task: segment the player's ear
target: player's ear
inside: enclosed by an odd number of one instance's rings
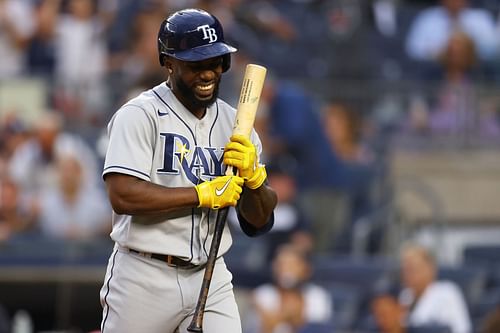
[[[173,72],[173,64],[170,58],[169,57],[165,57],[164,62],[164,66],[167,70],[169,74],[172,74]]]
[[[171,58],[163,54],[161,56],[161,63],[162,67],[165,67],[169,73],[172,73],[172,63]]]

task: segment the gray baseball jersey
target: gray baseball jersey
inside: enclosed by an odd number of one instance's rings
[[[224,174],[225,168],[222,162],[224,147],[232,133],[236,110],[220,99],[209,108],[202,119],[198,119],[180,103],[166,84],[162,83],[154,88],[144,92],[121,107],[115,114],[108,125],[109,143],[106,156],[103,174],[114,173],[125,174],[168,187],[188,187]],[[132,216],[113,213],[112,239],[121,246],[145,252],[167,254],[177,256],[196,264],[206,263],[214,229],[217,211],[205,208],[189,208],[162,215]],[[219,251],[220,256],[229,249],[232,241],[227,226],[224,231]],[[261,143],[255,130],[250,137],[260,155],[262,150]],[[145,220],[149,221],[148,225],[140,222]]]

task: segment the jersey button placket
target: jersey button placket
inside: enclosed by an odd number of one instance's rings
[[[195,134],[197,142],[200,147],[206,146],[207,145],[205,133],[204,134],[205,125],[203,120],[201,120],[197,123],[196,127],[196,131]]]
[[[209,241],[207,240],[209,228],[208,217],[210,213],[210,209],[204,209],[201,216],[199,226],[199,232],[200,250],[201,248],[200,254],[202,258],[207,256],[209,249]],[[196,127],[196,132],[197,142],[199,147],[209,147],[208,137],[206,132],[206,128],[205,119],[201,119],[198,123]],[[201,173],[201,169],[198,170],[199,174],[198,176],[200,179]]]

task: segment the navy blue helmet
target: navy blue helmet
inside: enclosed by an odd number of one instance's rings
[[[237,49],[225,43],[222,26],[216,17],[202,10],[196,9],[186,9],[175,12],[162,22],[158,35],[158,47],[160,64],[164,66],[164,56],[168,56],[185,61],[199,61],[219,56],[223,56],[223,72],[227,71],[230,66],[230,53],[237,51]]]

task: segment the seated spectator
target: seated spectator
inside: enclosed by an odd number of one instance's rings
[[[335,242],[334,238],[338,235],[337,231],[342,229],[344,223],[351,220],[349,200],[352,193],[360,193],[366,190],[366,185],[372,178],[372,170],[364,164],[342,160],[330,145],[325,132],[329,129],[324,128],[316,101],[301,86],[271,77],[266,82],[262,98],[263,114],[260,118],[267,117],[267,121],[258,120],[265,125],[262,139],[268,141],[269,145],[267,160],[272,161],[273,157],[280,154],[289,154],[297,160],[297,175],[296,180],[300,195],[298,202],[306,217],[311,223],[311,229],[314,235],[316,252],[330,252]],[[329,209],[318,209],[318,207],[329,207]]]
[[[97,171],[97,160],[95,154],[85,142],[78,136],[64,132],[62,118],[58,113],[46,111],[35,122],[33,132],[33,137],[26,141],[15,150],[9,162],[9,174],[12,179],[21,189],[23,196],[36,197],[38,192],[43,185],[49,183],[56,184],[55,159],[57,152],[64,149],[73,151],[85,167],[84,172],[86,176],[86,180],[95,184],[99,180],[99,175]]]
[[[324,289],[310,282],[311,270],[307,259],[302,251],[290,245],[284,245],[278,249],[272,264],[273,274],[273,283],[266,284],[258,287],[253,291],[253,300],[258,314],[259,333],[297,333],[305,323],[329,323],[332,319],[332,302],[331,295]]]
[[[425,248],[414,245],[408,245],[402,250],[401,257],[401,278],[403,289],[400,293],[399,298],[400,303],[408,313],[406,320],[409,326],[444,325],[449,327],[452,333],[468,333],[472,332],[470,317],[466,303],[462,292],[457,285],[449,281],[441,281],[437,280],[437,269],[435,260],[432,256]]]
[[[346,104],[341,102],[331,102],[323,108],[323,125],[325,129],[326,135],[330,145],[340,159],[348,163],[358,163],[367,165],[373,162],[374,158],[373,154],[362,141],[363,121],[361,115]]]
[[[107,235],[110,231],[111,208],[103,190],[85,178],[84,167],[72,151],[58,151],[56,159],[56,172],[58,180],[55,186],[50,185],[42,189],[39,199],[39,217],[38,221],[41,232],[48,237],[72,240],[82,240]]]
[[[137,85],[144,85],[148,84],[157,85],[164,81],[163,74],[157,70],[158,60],[158,51],[156,45],[156,41],[158,33],[158,27],[167,15],[161,6],[151,6],[137,10],[134,17],[131,31],[129,35],[130,40],[129,44],[130,48],[127,53],[123,55],[123,63],[121,67],[124,82],[128,84],[127,89]],[[114,57],[118,56],[115,53]]]
[[[27,230],[33,226],[35,217],[32,209],[30,209],[23,204],[17,185],[7,177],[0,178],[0,243],[7,241],[16,234]]]
[[[492,138],[500,136],[500,125],[496,117],[494,107],[480,99],[474,79],[473,74],[474,65],[476,61],[475,47],[471,39],[463,33],[457,32],[451,36],[445,49],[440,59],[441,63],[440,71],[436,77],[439,81],[439,87],[435,103],[429,105],[422,110],[410,110],[411,125],[414,130],[425,133],[430,132],[437,135],[455,135]]]
[[[337,186],[338,189],[348,194],[349,201],[348,208],[348,215],[340,229],[340,237],[336,237],[336,251],[345,251],[350,250],[353,223],[359,219],[368,215],[372,210],[374,205],[373,198],[373,190],[376,173],[375,154],[364,142],[363,133],[365,126],[364,120],[359,112],[346,102],[331,101],[322,108],[322,124],[324,133],[329,146],[329,155],[337,159],[339,167],[331,171],[333,178],[344,178],[345,186]],[[336,181],[329,184],[334,188]]]
[[[421,12],[415,19],[410,29],[406,42],[406,49],[409,57],[416,60],[433,61],[438,58],[446,46],[447,42],[452,34],[458,30],[468,35],[473,41],[481,59],[486,60],[494,59],[498,52],[499,41],[494,18],[487,10],[478,8],[468,8],[468,0],[441,0],[441,5],[432,7]]]
[[[13,154],[20,145],[24,143],[29,137],[25,124],[16,114],[15,110],[0,110],[3,115],[0,120],[0,179],[7,175],[8,162]]]

